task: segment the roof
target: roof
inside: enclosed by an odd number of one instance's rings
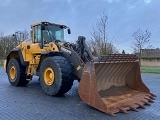
[[[41,21],[43,22],[38,22],[34,24],[31,25],[31,27],[32,27],[42,24],[48,24],[52,25],[63,26],[65,28],[68,26],[61,24],[52,23],[45,21]]]

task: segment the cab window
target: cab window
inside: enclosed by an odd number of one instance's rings
[[[37,26],[35,26],[34,29],[34,42],[37,43],[41,43],[41,26],[39,25]]]

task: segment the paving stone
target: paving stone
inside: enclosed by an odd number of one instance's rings
[[[118,113],[116,117],[112,117],[93,108],[87,105],[79,98],[78,93],[77,87],[79,83],[75,81],[73,86],[72,88],[65,96],[61,97],[52,97],[45,94],[42,90],[39,83],[38,78],[34,76],[32,81],[29,83],[27,87],[15,87],[11,86],[9,82],[6,74],[2,67],[0,67],[0,120],[105,120],[109,119],[116,120],[159,120],[160,118],[160,91],[160,74],[142,74],[143,81],[144,81],[146,85],[150,88],[151,92],[157,95],[159,97],[156,97],[155,103],[151,104],[151,106],[146,106],[146,109],[142,109],[138,108],[139,112],[129,111],[128,115],[123,113]]]

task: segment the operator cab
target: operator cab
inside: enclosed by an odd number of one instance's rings
[[[68,28],[67,31],[68,29],[68,34],[72,33],[71,32],[69,28],[67,26],[53,23],[47,22],[42,22],[35,24],[31,25],[32,31],[32,42],[35,43],[40,43],[40,47],[43,48],[44,45],[49,43],[52,42],[64,42],[64,29]]]

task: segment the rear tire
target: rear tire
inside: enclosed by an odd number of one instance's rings
[[[16,86],[24,86],[28,84],[30,82],[26,80],[26,75],[25,70],[26,72],[26,67],[22,65],[20,59],[16,58],[14,58],[10,60],[7,66],[7,72],[9,81],[11,85]]]
[[[56,56],[52,57],[49,57],[44,60],[41,65],[40,70],[40,80],[41,86],[44,92],[49,95],[62,95],[70,90],[73,84],[74,79],[73,78],[73,71],[72,67],[66,59],[67,58],[65,58],[61,56]]]

